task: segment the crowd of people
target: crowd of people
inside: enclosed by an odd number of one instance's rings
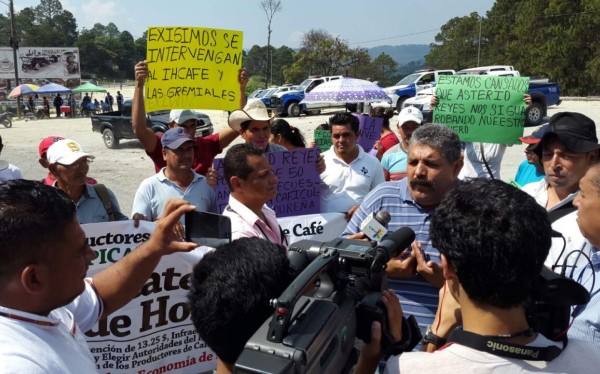
[[[600,269],[600,149],[595,122],[581,113],[559,112],[547,124],[520,141],[528,145],[513,185],[498,180],[505,145],[462,142],[454,130],[443,125],[426,123],[417,107],[402,108],[395,123],[389,109],[374,108],[371,115],[385,118],[380,140],[369,153],[359,143],[359,119],[351,113],[333,113],[326,126],[333,144],[314,165],[320,176],[320,205],[322,213],[344,213],[348,222],[341,238],[368,240],[360,227],[367,217],[382,211],[390,213],[389,232],[408,226],[416,233],[416,240],[388,263],[385,270],[390,288],[381,295],[389,316],[389,331],[395,340],[402,341],[401,315],[414,315],[425,337],[419,346],[424,352],[390,356],[386,372],[445,371],[450,368],[463,372],[593,372],[600,361],[600,283],[594,280]],[[267,153],[307,148],[302,132],[283,119],[274,119],[261,101],[245,101],[248,72],[240,68],[237,78],[241,94],[238,110],[230,112],[227,129],[205,137],[194,137],[199,122],[195,111],[172,108],[167,132],[158,135],[147,128],[143,92],[149,71],[145,60],[135,65],[135,89],[132,104],[132,129],[153,162],[156,174],[142,181],[135,195],[130,218],[158,222],[151,239],[122,260],[92,278],[83,278],[92,255],[79,224],[127,220],[113,192],[88,175],[94,157],[75,140],[52,135],[39,143],[39,164],[49,172],[41,182],[25,181],[14,166],[0,164],[0,340],[0,363],[11,372],[77,372],[96,369],[80,333],[133,298],[163,255],[193,249],[197,245],[181,241],[175,228],[185,212],[195,209],[216,213],[217,171],[212,167],[214,158],[229,147],[224,156],[224,178],[231,194],[223,214],[231,219],[233,241],[207,254],[194,268],[189,297],[193,323],[202,338],[218,355],[217,373],[229,372],[253,332],[274,312],[268,301],[279,296],[294,277],[285,253],[290,241],[267,202],[278,193],[278,178],[268,161]],[[544,266],[581,283],[591,295],[590,303],[574,308],[572,325],[562,341],[530,329],[524,307]],[[373,373],[381,359],[381,325],[373,324],[371,343],[364,345],[355,370],[359,373]],[[509,355],[472,346],[465,339],[485,338],[519,352],[555,347],[556,356]],[[46,329],[47,325],[70,332],[59,336]],[[228,147],[239,135],[244,142]],[[123,100],[118,91],[117,104],[120,110]],[[45,349],[44,363],[36,354]],[[74,321],[81,327],[70,334]],[[112,95],[103,101],[112,106]]]

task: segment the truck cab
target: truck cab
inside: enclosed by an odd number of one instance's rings
[[[402,108],[404,101],[415,96],[422,90],[432,88],[440,75],[452,75],[456,73],[454,70],[443,70],[427,69],[425,70],[420,70],[403,78],[393,86],[388,87],[383,90],[392,98],[392,105],[399,112]]]
[[[277,113],[277,115],[288,115],[292,117],[297,117],[301,114],[318,113],[323,109],[336,106],[332,104],[308,104],[300,103],[304,98],[305,94],[310,92],[316,87],[321,84],[333,80],[340,79],[344,76],[339,75],[337,76],[333,76],[319,77],[321,76],[310,77],[302,82],[295,90],[291,90],[284,92],[275,93],[270,99],[269,108]]]

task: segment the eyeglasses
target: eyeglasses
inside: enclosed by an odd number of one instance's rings
[[[68,169],[77,169],[85,167],[88,167],[92,162],[92,160],[87,158],[83,158],[85,159],[80,160],[69,165],[62,164],[58,163],[62,166]]]

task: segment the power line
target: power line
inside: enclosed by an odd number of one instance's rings
[[[437,29],[432,29],[413,33],[409,34],[400,35],[384,38],[377,39],[366,41],[351,43],[349,43],[349,45],[353,45],[367,43],[376,42],[380,41],[393,39],[410,36],[422,34],[437,31],[441,28],[435,28]]]

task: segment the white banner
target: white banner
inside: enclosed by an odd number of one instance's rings
[[[106,373],[195,373],[210,371],[216,368],[216,356],[199,337],[190,319],[190,313],[186,298],[193,266],[200,260],[208,248],[202,247],[188,253],[180,253],[164,256],[137,297],[124,307],[109,316],[85,334],[99,372]],[[149,238],[155,223],[141,221],[139,229],[133,228],[133,221],[115,222],[82,225],[89,244],[98,256],[89,267],[88,277],[111,265]]]
[[[61,79],[66,83],[68,79],[74,78],[81,79],[80,66],[80,57],[78,48],[72,47],[22,47],[17,50],[17,62],[14,61],[12,48],[1,47],[0,50],[0,78],[15,80],[15,63],[18,69],[20,79],[29,79],[35,84],[41,85],[45,84],[47,79]]]
[[[278,218],[278,221],[284,233],[289,235],[290,244],[304,239],[326,242],[338,238],[347,226],[344,213],[324,213],[320,214],[315,214]]]

